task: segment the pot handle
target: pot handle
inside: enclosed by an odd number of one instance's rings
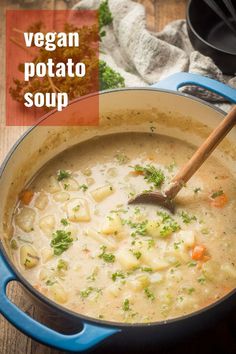
[[[219,95],[223,97],[233,103],[236,103],[236,90],[227,85],[215,80],[200,75],[183,72],[181,72],[172,75],[161,81],[157,83],[152,85],[151,87],[176,91],[180,88],[187,85],[194,85],[199,86]]]
[[[1,277],[0,290],[0,312],[7,320],[21,331],[27,335],[42,343],[62,350],[80,352],[91,348],[108,337],[120,331],[119,329],[115,328],[102,327],[84,322],[82,331],[76,334],[68,335],[59,333],[38,322],[25,313],[9,300],[6,294],[6,288],[8,283],[13,280],[17,280],[16,276],[7,264],[2,254],[0,252],[0,273]]]

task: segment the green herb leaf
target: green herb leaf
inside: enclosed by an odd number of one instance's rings
[[[164,172],[163,174],[162,170],[158,169],[154,166],[152,165],[148,165],[144,167],[143,167],[140,165],[135,165],[134,168],[134,170],[138,172],[142,172],[144,176],[144,180],[145,178],[149,184],[150,183],[154,184],[155,187],[158,188],[162,185],[165,179]]]
[[[59,170],[57,174],[57,179],[58,181],[62,181],[64,179],[69,178],[71,174],[69,174],[71,173],[65,170]]]
[[[104,246],[101,246],[102,253],[99,256],[99,258],[103,259],[104,262],[110,263],[114,263],[115,261],[115,255],[114,255],[111,253],[106,253],[106,248],[108,247]]]
[[[142,255],[142,253],[140,251],[130,250],[133,255],[138,259],[140,259]]]
[[[145,288],[144,290],[145,294],[147,297],[148,298],[152,301],[156,300],[155,299],[155,296],[153,292],[152,291],[151,292],[149,288]]]
[[[99,78],[100,90],[104,90],[116,88],[121,88],[125,86],[125,81],[123,77],[118,73],[116,72],[105,63],[104,61],[100,60],[99,63]]]
[[[223,190],[221,188],[221,190],[214,192],[211,194],[211,198],[215,199],[216,198],[224,194]]]
[[[125,274],[121,271],[116,271],[116,272],[111,275],[113,276],[111,276],[113,281],[116,281],[118,277],[119,278],[124,279],[125,278]]]
[[[64,271],[68,270],[69,267],[68,262],[62,259],[61,258],[58,262],[57,266],[57,270],[60,271]]]
[[[71,236],[71,232],[69,231],[62,230],[58,230],[52,235],[53,237],[50,244],[50,245],[54,250],[54,255],[60,255],[69,248],[73,241],[73,239]]]
[[[69,221],[65,218],[62,218],[64,219],[60,219],[62,220],[60,221],[62,225],[67,226],[69,225]]]
[[[169,236],[170,234],[179,230],[180,230],[180,226],[168,213],[164,212],[157,212],[157,215],[161,217],[160,230],[160,236],[164,238],[165,237]]]
[[[129,299],[125,299],[122,305],[123,312],[124,311],[129,311],[130,309],[130,304]]]
[[[87,185],[83,184],[78,187],[83,190],[83,192],[87,191],[88,187]]]
[[[183,211],[182,211],[180,216],[182,217],[183,223],[188,224],[192,222],[192,221],[196,221],[197,220],[196,216],[191,216],[185,212]]]
[[[106,33],[102,28],[107,25],[111,24],[113,19],[109,8],[108,1],[109,0],[105,0],[100,3],[98,14],[99,12],[99,32],[100,38],[105,36],[105,32]]]

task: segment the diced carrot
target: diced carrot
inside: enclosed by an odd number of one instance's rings
[[[33,197],[34,193],[32,191],[28,190],[24,190],[20,195],[20,197],[19,197],[21,202],[25,205],[28,205],[31,201]]]
[[[137,176],[142,175],[145,173],[143,171],[133,170],[135,171],[131,171],[128,173],[132,175],[133,176]]]
[[[218,208],[222,208],[227,204],[228,200],[228,198],[226,194],[224,193],[214,198],[211,198],[211,206]]]
[[[193,248],[191,256],[193,260],[199,260],[203,259],[204,254],[206,250],[205,246],[201,245],[197,245]]]

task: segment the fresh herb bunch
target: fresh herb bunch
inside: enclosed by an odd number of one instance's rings
[[[99,33],[100,39],[105,36],[106,32],[103,29],[104,26],[111,24],[113,19],[108,4],[108,0],[105,0],[100,4],[99,9]]]
[[[121,88],[125,86],[124,78],[118,73],[116,72],[105,63],[104,61],[100,60],[99,63],[99,78],[100,90],[104,90],[116,88]]]

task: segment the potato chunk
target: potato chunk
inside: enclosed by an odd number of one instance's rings
[[[103,186],[98,188],[92,191],[91,190],[91,194],[93,198],[96,202],[100,202],[112,194],[113,194],[114,190],[112,186],[110,185],[105,185]]]
[[[146,275],[138,275],[133,279],[127,282],[130,287],[135,291],[139,291],[144,289],[145,288],[150,284],[150,280],[148,276]]]
[[[16,217],[16,223],[23,231],[28,232],[32,231],[34,227],[34,223],[36,214],[34,210],[33,209],[24,207],[24,208],[21,209],[19,214]]]
[[[83,198],[74,198],[69,201],[66,206],[67,216],[70,221],[75,222],[85,222],[90,221],[90,212],[87,200]]]
[[[61,190],[60,185],[58,181],[55,177],[56,176],[50,176],[49,178],[48,185],[46,189],[49,193],[53,193],[52,194],[60,191]]]
[[[68,301],[68,295],[64,288],[59,283],[55,283],[49,286],[49,293],[53,299],[57,302],[62,304]]]
[[[40,193],[36,199],[35,202],[35,207],[41,210],[45,209],[46,205],[47,207],[48,202],[48,198],[46,194],[44,193]]]
[[[93,238],[95,240],[101,245],[101,244],[106,246],[108,250],[113,250],[117,249],[117,245],[113,238],[108,238],[95,231],[95,230],[90,229],[86,231],[85,234],[86,235],[89,237]]]
[[[115,214],[114,214],[106,217],[106,221],[105,221],[104,225],[101,230],[101,233],[108,235],[112,234],[116,234],[120,232],[122,228],[122,223],[119,215]]]
[[[55,216],[53,215],[47,215],[43,217],[39,220],[39,226],[42,231],[48,236],[51,236],[54,228],[55,226]]]
[[[20,249],[20,261],[21,265],[28,269],[30,269],[34,267],[39,263],[39,259],[40,259],[36,250],[30,245],[23,245]]]
[[[160,258],[159,253],[154,250],[149,250],[145,251],[146,250],[142,251],[142,256],[141,258],[145,265],[149,266],[155,271],[161,270],[165,269],[169,267],[169,263],[166,261]]]
[[[148,221],[146,228],[148,236],[149,234],[150,236],[155,238],[160,236],[160,225],[158,221],[154,220],[149,220],[151,221]]]
[[[45,263],[49,261],[51,258],[52,260],[52,258],[54,254],[52,249],[50,248],[43,248],[41,252],[42,262]]]
[[[124,249],[117,252],[116,257],[117,261],[121,264],[122,268],[126,270],[131,270],[139,266],[140,262],[139,261],[129,250]]]
[[[67,178],[63,180],[62,183],[64,187],[67,191],[78,191],[79,189],[79,185],[77,181],[73,178]]]
[[[70,194],[66,192],[58,192],[56,193],[55,193],[53,197],[56,202],[65,202],[69,200],[70,198]]]
[[[178,234],[184,242],[185,249],[186,247],[187,249],[193,247],[195,243],[195,235],[193,231],[191,230],[184,230],[180,232],[178,233],[180,234]]]

